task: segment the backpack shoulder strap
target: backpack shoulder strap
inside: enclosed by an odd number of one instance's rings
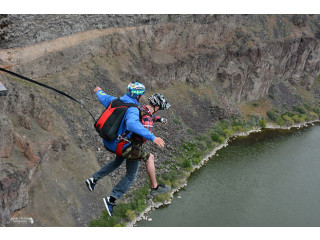
[[[148,112],[140,108],[139,109],[139,115],[141,120],[143,116],[148,115]]]
[[[124,103],[124,102],[119,99],[121,98],[116,98],[118,99],[113,100],[111,104],[112,104],[111,106],[112,108],[119,107],[138,107],[138,105],[133,103]]]

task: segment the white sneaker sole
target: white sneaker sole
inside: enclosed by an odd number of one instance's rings
[[[110,213],[106,199],[107,198],[103,198],[104,203],[108,213],[110,217],[112,217],[111,213]],[[108,202],[109,201],[109,197],[107,197]]]
[[[91,185],[89,179],[87,179],[86,182],[88,188],[92,193],[93,189],[91,187]]]
[[[156,196],[160,194],[164,194],[170,192],[171,188],[171,186],[168,190],[167,188],[167,191],[163,192],[151,192],[149,193],[153,196]]]

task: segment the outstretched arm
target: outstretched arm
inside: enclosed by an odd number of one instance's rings
[[[163,139],[159,137],[155,137],[154,141],[153,139],[153,143],[154,143],[161,148],[164,148],[165,143]]]
[[[164,147],[165,143],[161,138],[157,137],[156,137],[148,130],[143,126],[139,120],[139,110],[136,108],[132,107],[127,110],[126,119],[125,118],[126,121],[127,129],[132,132],[136,133],[138,135],[143,137],[148,140],[152,141],[154,143],[158,146],[162,148]]]
[[[111,103],[110,102],[117,98],[114,97],[109,95],[102,91],[100,87],[96,87],[94,90],[94,91],[96,94],[100,103],[104,105],[104,107],[109,107],[107,106]]]
[[[96,87],[94,90],[94,91],[96,94],[98,90],[103,90],[99,87]]]
[[[166,120],[168,119],[158,116],[153,116],[153,122],[160,122],[166,125],[168,121]]]

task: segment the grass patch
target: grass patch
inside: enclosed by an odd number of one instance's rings
[[[175,118],[174,117],[173,121],[175,124],[180,125],[182,124],[182,121],[180,117],[179,116]]]
[[[265,128],[266,126],[266,119],[262,119],[259,121],[259,125],[261,128]]]
[[[319,107],[314,104],[305,103],[305,104],[297,106],[293,106],[291,110],[286,109],[286,111],[280,112],[280,110],[276,109],[272,109],[267,112],[268,119],[272,122],[273,122],[281,126],[291,126],[295,124],[302,123],[308,121],[319,119],[320,115],[320,111]]]
[[[91,227],[107,227],[122,226],[126,226],[126,221],[131,221],[140,213],[147,207],[146,201],[146,197],[149,192],[149,188],[147,184],[145,186],[133,192],[133,198],[131,202],[129,203],[117,203],[116,207],[114,207],[113,215],[111,218],[105,209],[99,218],[91,221],[89,225]]]
[[[270,120],[275,121],[276,121],[279,116],[276,110],[274,109],[269,110],[267,112],[267,116]]]

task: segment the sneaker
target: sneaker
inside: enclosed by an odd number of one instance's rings
[[[96,182],[92,176],[91,178],[87,179],[86,182],[88,189],[92,192],[94,189]]]
[[[166,193],[170,191],[171,190],[171,186],[162,184],[159,184],[157,188],[157,189],[152,188],[150,194],[153,196],[160,194]]]
[[[112,203],[109,201],[110,197],[105,197],[107,198],[103,198],[104,203],[109,215],[110,215],[110,218],[113,214],[113,208],[115,205],[116,204]]]

